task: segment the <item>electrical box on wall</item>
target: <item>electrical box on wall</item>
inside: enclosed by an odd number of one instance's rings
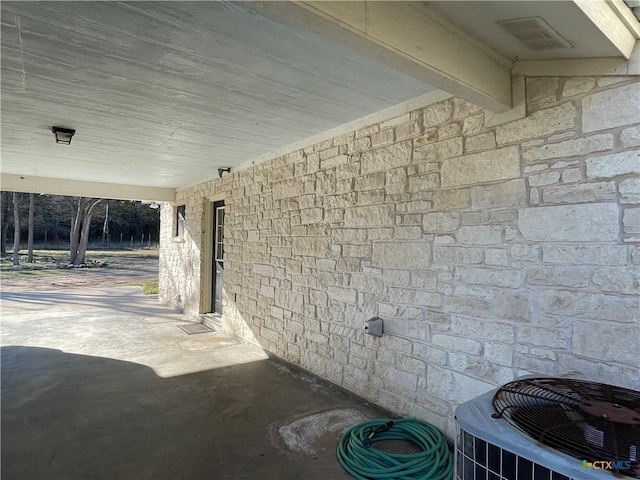
[[[381,337],[383,333],[383,320],[377,316],[365,321],[364,332],[367,334],[373,335],[379,337]]]

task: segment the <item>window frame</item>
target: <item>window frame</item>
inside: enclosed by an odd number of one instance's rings
[[[176,212],[174,227],[174,237],[181,238],[184,236],[186,223],[186,204],[176,205],[175,214]]]

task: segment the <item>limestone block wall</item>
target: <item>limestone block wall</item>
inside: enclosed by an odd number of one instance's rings
[[[186,203],[187,231],[181,244],[172,238],[175,207],[163,206],[160,286],[162,299],[196,314],[200,307],[202,248],[206,195],[223,194],[227,205],[224,326],[278,355],[395,412],[424,418],[452,434],[454,406],[523,374],[568,375],[640,389],[640,325],[638,321],[640,204],[640,84],[634,78],[527,78],[527,118],[487,129],[482,110],[455,97],[177,193],[179,204]],[[385,335],[380,339],[363,334],[363,322],[374,315],[385,319]]]

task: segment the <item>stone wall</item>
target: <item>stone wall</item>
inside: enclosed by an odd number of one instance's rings
[[[224,326],[276,354],[397,413],[426,419],[452,434],[454,408],[458,404],[523,374],[568,375],[640,389],[640,325],[638,321],[640,214],[640,139],[639,84],[634,78],[536,78],[527,80],[527,118],[486,129],[482,110],[464,101],[453,98],[179,192],[177,204],[187,204],[187,232],[182,243],[172,239],[173,206],[162,207],[161,298],[196,314],[200,307],[201,244],[207,195],[223,195],[227,204]],[[363,334],[363,322],[374,315],[385,319],[385,335],[380,339]]]

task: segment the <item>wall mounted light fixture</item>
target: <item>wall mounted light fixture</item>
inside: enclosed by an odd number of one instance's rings
[[[74,135],[76,131],[72,129],[65,128],[53,126],[52,131],[56,139],[56,143],[61,144],[65,144],[69,145],[71,142],[71,140]]]
[[[220,178],[221,177],[223,176],[223,173],[230,173],[231,168],[227,167],[225,168],[218,168],[218,172]]]

